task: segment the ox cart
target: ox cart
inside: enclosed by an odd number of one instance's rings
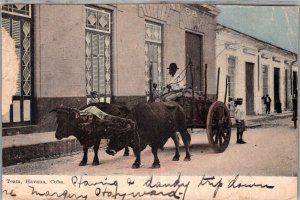
[[[231,133],[231,124],[230,113],[226,105],[222,102],[217,100],[218,98],[218,93],[219,79],[220,69],[218,69],[217,88],[216,94],[209,98],[207,94],[207,76],[206,78],[207,70],[207,65],[205,65],[205,89],[204,93],[199,91],[194,91],[193,81],[193,77],[191,74],[191,82],[192,88],[183,90],[183,95],[175,100],[178,103],[182,106],[184,110],[186,115],[186,119],[187,127],[192,129],[197,128],[201,128],[206,129],[208,139],[209,143],[214,150],[219,153],[224,152],[228,146],[230,141]],[[226,101],[227,85],[227,77],[226,80],[226,87],[224,103]],[[192,70],[189,71],[192,72]]]
[[[73,108],[65,107],[56,108],[51,111],[56,112],[57,122],[57,129],[55,135],[58,140],[71,135],[76,137],[83,146],[84,154],[80,166],[87,165],[87,155],[89,147],[94,147],[94,156],[93,165],[99,165],[98,151],[101,139],[110,139],[106,153],[113,155],[124,148],[128,150],[128,146],[132,147],[136,158],[132,166],[134,168],[139,168],[141,165],[140,152],[145,149],[147,145],[151,146],[154,159],[152,168],[160,168],[160,162],[157,155],[157,149],[162,148],[169,138],[173,139],[175,146],[175,155],[172,160],[177,162],[180,158],[178,140],[175,133],[179,131],[186,150],[185,162],[191,160],[189,149],[189,144],[190,136],[186,128],[206,128],[208,140],[213,149],[217,152],[224,152],[229,145],[231,133],[231,122],[229,110],[223,102],[217,101],[218,97],[218,86],[216,95],[212,98],[207,96],[207,86],[206,75],[207,67],[205,64],[205,87],[204,96],[193,89],[193,78],[192,81],[192,88],[183,91],[181,96],[175,102],[155,103],[142,103],[135,105],[131,111],[120,106],[106,103],[92,103],[78,110]],[[224,102],[226,102],[226,95],[227,91],[225,91],[225,98]]]

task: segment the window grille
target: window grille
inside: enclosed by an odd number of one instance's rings
[[[111,32],[111,13],[104,10],[97,9],[86,7],[86,29],[92,30],[100,32],[109,33]]]
[[[110,28],[111,24],[110,19],[110,14],[108,11],[98,10],[90,8],[86,8],[86,34],[85,39],[86,47],[85,45],[86,68],[86,93],[88,97],[91,91],[96,91],[100,97],[104,97],[104,101],[110,102],[111,90],[111,37]],[[103,15],[105,17],[102,19]]]
[[[25,124],[31,121],[31,100],[33,97],[32,87],[33,81],[33,69],[32,54],[33,56],[32,31],[31,5],[19,4],[11,4],[7,5],[2,5],[2,26],[9,35],[11,36],[15,43],[16,55],[19,62],[19,74],[17,82],[17,90],[15,94],[12,98],[12,102],[10,112],[6,114],[3,118],[3,122],[9,124],[14,123],[18,123]],[[5,83],[3,83],[4,87],[5,89]]]
[[[150,95],[150,78],[152,78],[152,84],[157,84],[157,89],[159,94],[162,90],[162,87],[163,83],[162,78],[163,74],[162,73],[162,27],[159,25],[153,23],[147,22],[145,24],[145,68],[146,82],[145,80],[146,95]]]
[[[4,4],[2,7],[2,13],[12,14],[13,15],[20,16],[24,17],[31,18],[31,5],[27,4]]]
[[[235,67],[236,63],[236,59],[233,57],[229,57],[228,60],[228,94],[229,98],[235,98],[235,77],[236,65]]]

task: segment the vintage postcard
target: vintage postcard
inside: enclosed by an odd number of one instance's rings
[[[2,199],[58,199],[82,199],[86,200],[103,199],[162,199],[166,200],[235,199],[297,199],[298,165],[297,90],[298,84],[299,5],[220,5],[198,2],[169,3],[133,4],[1,4],[2,88]]]

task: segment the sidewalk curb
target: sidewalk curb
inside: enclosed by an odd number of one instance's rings
[[[68,140],[64,140],[52,142],[36,144],[27,145],[21,146],[17,146],[7,147],[2,149],[3,167],[20,163],[30,162],[30,161],[38,159],[46,159],[50,157],[60,157],[66,155],[72,154],[81,150],[83,148],[82,147],[79,142],[75,139],[70,139]]]
[[[274,119],[281,119],[288,118],[293,116],[293,113],[286,113],[288,114],[280,115],[270,115],[260,118],[252,119],[248,119],[244,120],[246,121],[246,125],[248,123],[260,123],[258,122],[266,121]]]

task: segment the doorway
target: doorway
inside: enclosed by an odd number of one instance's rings
[[[254,63],[252,63],[246,62],[246,71],[245,75],[246,95],[246,113],[247,115],[251,115],[255,114],[254,111]]]
[[[295,71],[293,71],[293,95],[297,89],[297,72]]]
[[[194,34],[187,32],[186,33],[186,66],[188,66],[186,72],[186,87],[191,89],[193,84],[194,90],[203,90],[203,86],[202,59],[202,36],[200,35]]]
[[[275,67],[274,70],[274,107],[275,111],[280,112],[281,112],[281,108],[280,95],[280,69]]]

